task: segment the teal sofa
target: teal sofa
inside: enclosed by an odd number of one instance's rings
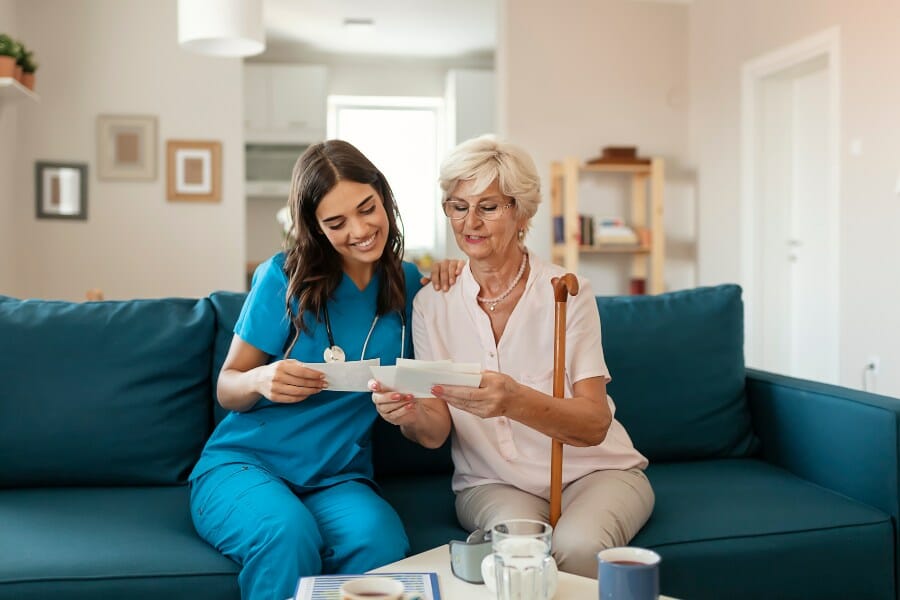
[[[742,356],[743,334],[740,288],[729,285],[652,296],[597,298],[617,415],[651,463],[648,473],[656,492],[655,513],[633,542],[662,554],[661,587],[666,594],[686,599],[797,598],[896,599],[900,400],[745,369]],[[237,566],[198,538],[191,524],[185,479],[221,412],[216,403],[213,383],[226,351],[244,294],[218,292],[206,298],[77,303],[0,298],[0,599],[238,599]],[[429,452],[404,440],[395,428],[379,421],[372,440],[378,483],[405,523],[414,553],[465,535],[456,521],[450,487],[451,464],[448,447]]]

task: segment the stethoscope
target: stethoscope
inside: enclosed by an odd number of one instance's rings
[[[328,310],[327,306],[323,306],[325,324],[329,345],[324,351],[323,356],[326,363],[346,362],[346,354],[344,350],[335,343]],[[374,317],[363,345],[360,360],[364,360],[366,350],[372,334],[380,317],[377,313]],[[403,311],[399,310],[397,312],[400,317],[401,323],[401,348],[400,357],[405,357],[405,343],[406,321]]]

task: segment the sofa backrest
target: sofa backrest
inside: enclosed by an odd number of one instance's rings
[[[232,340],[234,327],[248,293],[219,291],[211,294],[209,298],[215,314],[215,338],[213,344],[213,359],[211,369],[211,397],[215,424],[221,421],[228,412],[218,402],[216,387],[217,378],[225,359]]]
[[[604,353],[612,379],[607,391],[616,403],[616,416],[629,432],[636,447],[652,461],[669,461],[724,457],[741,457],[753,454],[758,444],[753,433],[745,393],[745,373],[743,355],[743,308],[740,288],[735,285],[722,285],[648,296],[597,297],[601,321]]]
[[[177,484],[183,482],[196,460],[210,431],[210,378],[214,317],[209,299],[167,299],[80,303],[0,298],[0,473],[0,486]]]

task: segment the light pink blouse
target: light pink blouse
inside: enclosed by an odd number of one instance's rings
[[[495,344],[489,318],[480,308],[476,299],[479,289],[468,263],[456,285],[447,292],[437,292],[430,286],[424,287],[414,299],[413,332],[416,358],[427,360],[450,359],[456,362],[478,362],[483,369],[502,372],[539,391],[552,395],[555,302],[550,278],[566,273],[560,266],[544,263],[531,252],[529,258],[531,268],[524,292],[509,319],[499,344]],[[489,483],[507,483],[538,496],[549,498],[551,438],[507,417],[483,419],[450,406],[452,421],[452,453],[455,469],[452,485],[454,491]],[[593,291],[587,279],[579,278],[580,293],[567,301],[566,366],[565,397],[573,396],[572,383],[599,375],[611,380],[603,356],[599,315]],[[648,460],[636,450],[623,426],[614,419],[604,442],[591,448],[564,446],[563,486],[596,470],[645,468]],[[611,398],[606,397],[614,416],[615,406]]]

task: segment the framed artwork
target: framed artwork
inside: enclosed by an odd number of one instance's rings
[[[214,141],[202,141],[168,140],[167,145],[167,197],[169,201],[192,201],[219,202],[221,198],[221,143]]]
[[[99,180],[155,180],[157,175],[157,118],[152,116],[101,115],[97,119],[98,175]]]
[[[37,161],[35,165],[36,218],[48,218],[78,220],[87,220],[87,163],[62,163]]]

